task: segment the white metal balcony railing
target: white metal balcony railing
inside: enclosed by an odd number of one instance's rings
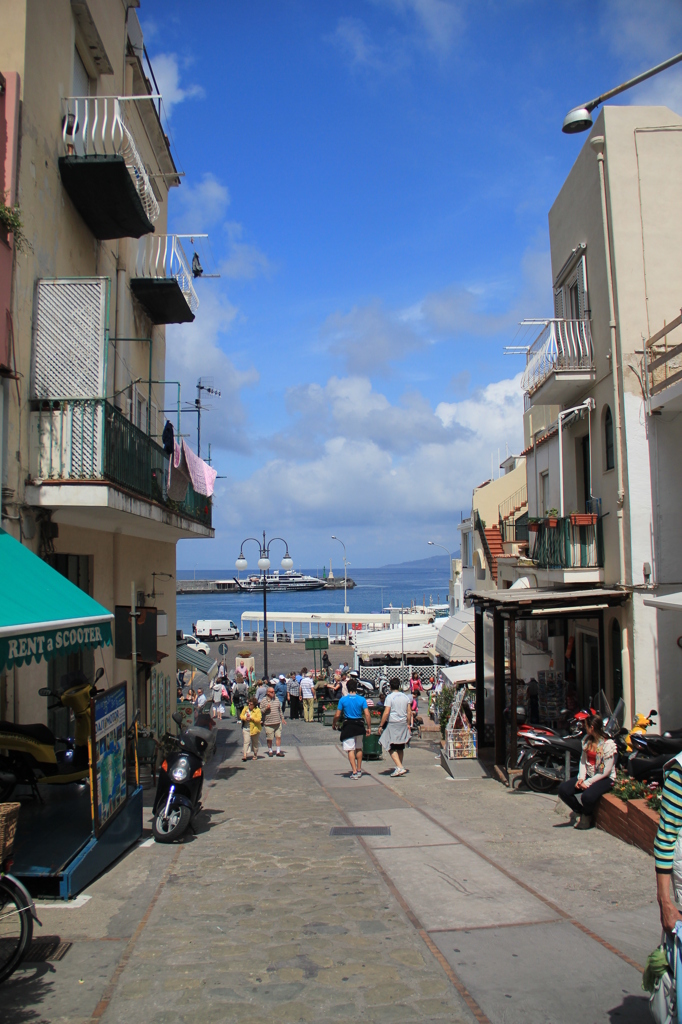
[[[150,181],[124,113],[126,105],[141,100],[151,100],[153,96],[126,97],[110,96],[95,96],[91,97],[67,97],[63,99],[62,137],[65,156],[122,156],[135,187],[145,213],[150,222],[154,223],[159,217],[160,209],[152,188]]]
[[[521,384],[524,391],[528,393],[535,392],[553,373],[559,373],[594,370],[594,354],[589,320],[552,319],[550,320],[525,320],[524,324],[536,324],[542,327],[540,334],[527,351],[527,363]]]
[[[143,278],[175,278],[192,313],[195,314],[199,304],[198,297],[193,285],[193,274],[178,235],[145,235],[139,240],[136,267],[136,276]]]

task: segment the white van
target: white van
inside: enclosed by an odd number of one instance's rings
[[[239,638],[240,632],[238,628],[232,620],[198,620],[196,624],[195,633],[198,638],[202,640],[226,640]]]

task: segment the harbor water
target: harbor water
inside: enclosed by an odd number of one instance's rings
[[[378,613],[390,606],[395,607],[427,604],[448,603],[448,569],[385,569],[357,569],[353,567],[352,576],[356,584],[355,588],[347,591],[347,604],[352,614],[357,613],[357,621],[362,622],[362,613]],[[177,595],[177,627],[187,633],[199,619],[231,619],[241,629],[241,614],[247,611],[262,611],[262,593],[236,593]],[[288,612],[343,612],[345,591],[341,590],[323,590],[308,592],[295,592],[267,595],[268,616]],[[209,571],[196,570],[196,578],[211,579],[231,579],[236,572],[228,570]],[[178,579],[192,579],[195,575],[194,571],[178,570]]]

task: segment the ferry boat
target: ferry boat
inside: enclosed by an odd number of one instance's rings
[[[266,575],[266,592],[281,592],[306,591],[324,589],[326,580],[303,574],[294,570],[283,572],[276,570]],[[241,591],[252,593],[263,592],[263,576],[259,574],[254,574],[242,579],[235,577],[234,581]]]

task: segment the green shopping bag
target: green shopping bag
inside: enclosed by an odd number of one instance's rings
[[[231,715],[236,718],[237,713],[234,701],[232,701],[231,708]]]

